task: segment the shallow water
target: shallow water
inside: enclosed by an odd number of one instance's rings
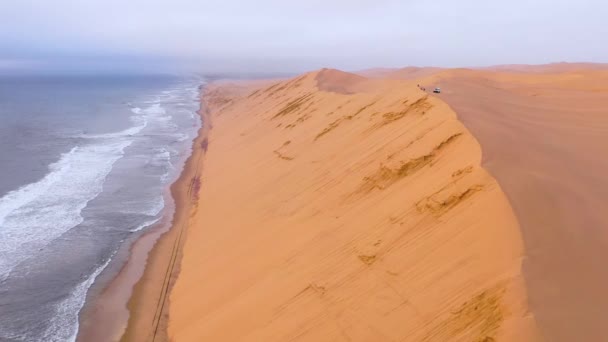
[[[59,341],[74,340],[78,329],[78,315],[84,304],[87,292],[99,274],[112,262],[112,258],[126,240],[131,241],[134,234],[140,234],[157,221],[164,206],[163,190],[178,174],[200,122],[196,112],[198,108],[198,87],[203,81],[196,78],[150,77],[81,77],[9,78],[0,79],[0,232],[0,340],[33,341]]]

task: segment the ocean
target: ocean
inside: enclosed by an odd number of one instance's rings
[[[164,206],[164,195],[169,184],[177,178],[191,149],[192,140],[200,126],[198,88],[205,81],[198,77],[150,76],[9,76],[0,77],[0,341],[74,341],[78,332],[79,316],[91,287],[109,265],[124,262],[116,254],[161,218]]]

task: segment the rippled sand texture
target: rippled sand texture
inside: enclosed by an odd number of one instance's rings
[[[335,70],[325,70],[270,84],[217,84],[207,88],[204,98],[212,123],[197,204],[188,226],[178,278],[170,296],[168,338],[178,341],[278,341],[295,340],[318,341],[448,341],[532,340],[537,338],[534,319],[528,312],[521,271],[523,245],[516,216],[497,182],[481,166],[481,147],[444,102],[418,89],[415,81],[393,80],[373,80]]]

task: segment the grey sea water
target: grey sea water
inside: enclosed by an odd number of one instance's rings
[[[195,77],[145,76],[122,76],[16,77],[0,77],[0,341],[73,341],[78,331],[78,316],[85,302],[87,293],[96,279],[108,266],[119,249],[158,220],[164,207],[163,192],[171,181],[177,177],[190,150],[192,141],[200,125],[198,88],[204,81]]]

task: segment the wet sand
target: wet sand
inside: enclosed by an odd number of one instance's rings
[[[428,82],[441,85],[444,92],[438,96],[444,100],[458,113],[458,117],[480,142],[483,152],[483,165],[499,182],[514,209],[522,229],[527,258],[523,264],[531,309],[547,341],[605,341],[608,322],[608,297],[605,292],[608,287],[608,213],[605,208],[608,203],[608,159],[605,152],[608,147],[608,74],[601,70],[581,70],[575,65],[563,65],[559,67],[508,67],[519,72],[503,73],[472,71],[447,72]]]
[[[149,254],[154,247],[173,235],[171,230],[171,217],[161,219],[159,223],[150,228],[150,230],[134,242],[129,251],[125,265],[115,275],[109,274],[110,279],[99,294],[94,294],[89,298],[90,302],[82,313],[78,341],[116,341],[120,340],[125,331],[130,314],[127,305],[133,293],[133,288],[141,278],[146,267]],[[169,212],[173,212],[172,205],[164,209]],[[151,254],[152,257],[157,254]]]

